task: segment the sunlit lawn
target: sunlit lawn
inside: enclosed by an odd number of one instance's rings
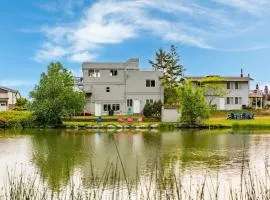
[[[205,125],[210,126],[219,126],[223,127],[242,128],[253,128],[251,127],[258,128],[270,128],[270,116],[261,116],[259,117],[255,117],[255,119],[251,120],[227,120],[226,117],[212,117],[209,119],[205,121]]]

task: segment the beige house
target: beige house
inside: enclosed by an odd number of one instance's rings
[[[249,103],[249,97],[250,83],[253,79],[248,76],[244,76],[242,69],[241,71],[241,75],[239,76],[219,76],[215,75],[211,76],[189,77],[185,77],[189,80],[195,83],[198,83],[203,79],[211,77],[217,77],[221,79],[220,83],[224,88],[227,92],[227,94],[221,97],[217,96],[218,97],[214,97],[206,94],[206,98],[210,103],[210,99],[213,99],[212,104],[212,106],[214,106],[219,110],[239,110],[245,107],[248,107]]]
[[[15,90],[5,87],[0,86],[0,111],[12,110],[15,106],[16,102],[17,104],[17,99],[21,97],[19,91]]]

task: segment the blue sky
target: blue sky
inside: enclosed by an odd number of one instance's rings
[[[242,68],[254,78],[253,85],[259,83],[262,87],[270,82],[270,70],[269,66],[270,52],[270,0],[264,0],[136,0],[108,1],[74,0],[29,0],[25,1],[11,0],[3,0],[0,7],[0,22],[1,26],[0,37],[0,85],[19,89],[23,95],[27,97],[29,92],[39,80],[40,73],[46,70],[47,65],[52,61],[59,61],[79,76],[82,61],[125,61],[132,57],[139,57],[141,68],[149,68],[148,60],[153,58],[156,50],[161,47],[167,50],[172,43],[176,45],[181,56],[181,62],[186,69],[186,75],[207,75],[211,74],[230,75],[239,75]]]

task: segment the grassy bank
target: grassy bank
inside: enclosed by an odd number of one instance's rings
[[[204,124],[209,127],[216,128],[223,128],[242,129],[270,129],[270,116],[262,116],[258,117],[254,117],[256,118],[252,120],[227,120],[226,117],[211,117],[210,119],[206,120]]]
[[[65,121],[64,123],[64,127],[67,128],[86,128],[93,129],[97,128],[102,129],[145,129],[154,129],[152,128],[158,129],[156,128],[163,129],[172,129],[177,128],[178,124],[176,123],[172,123],[152,122],[121,122],[123,123],[115,122],[103,122],[99,123],[95,122],[81,122]]]
[[[0,126],[4,126],[9,128],[13,127],[17,128],[24,127],[32,127],[33,125],[33,121],[31,112],[25,111],[1,111],[0,114]]]

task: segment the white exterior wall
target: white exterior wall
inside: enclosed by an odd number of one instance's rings
[[[181,116],[180,112],[179,114],[177,110],[178,109],[166,109],[162,108],[161,117],[161,121],[164,122],[178,122],[180,120]]]
[[[114,112],[117,114],[126,114],[128,111],[127,103],[127,99],[133,99],[133,106],[132,111],[134,108],[134,101],[137,100],[140,102],[140,111],[142,111],[147,99],[151,99],[154,101],[163,101],[163,90],[161,86],[161,82],[159,78],[161,76],[161,72],[155,71],[139,71],[138,60],[132,59],[128,61],[123,63],[84,63],[82,67],[83,71],[83,89],[88,95],[87,104],[85,108],[86,112],[95,113],[95,103],[98,103],[102,105],[102,115],[108,114],[108,111],[103,111],[103,104],[120,104],[120,111]],[[88,71],[91,69],[97,69],[100,73],[100,77],[89,77]],[[146,87],[146,79],[155,80],[155,87]],[[110,70],[112,69],[117,70],[117,76],[110,76]],[[110,87],[110,92],[106,92],[106,87]]]
[[[227,90],[227,94],[223,97],[217,97],[212,100],[212,105],[216,105],[218,110],[238,110],[242,109],[243,104],[244,105],[248,106],[249,104],[249,82],[229,81],[232,83],[233,89],[231,89]],[[234,102],[230,104],[227,104],[227,97],[232,97],[235,101],[235,97],[241,97],[241,102],[238,103],[240,104],[235,104]],[[235,82],[238,82],[239,85],[239,89],[234,89],[235,87]],[[208,101],[209,102],[212,98],[213,97],[206,96],[206,98]],[[227,89],[227,83],[225,83],[224,82],[223,87]]]

